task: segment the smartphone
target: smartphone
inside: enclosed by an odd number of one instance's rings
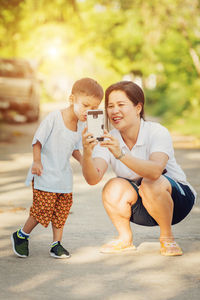
[[[98,140],[98,141],[102,141],[105,139],[101,136],[104,134],[104,115],[103,110],[99,109],[95,110],[88,110],[87,113],[87,124],[88,132],[92,134],[92,136]]]

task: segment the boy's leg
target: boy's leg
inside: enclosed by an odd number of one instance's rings
[[[56,196],[57,198],[55,202],[53,214],[51,220],[52,224],[53,238],[53,242],[57,241],[61,241],[62,239],[63,232],[64,226],[68,217],[73,201],[72,193],[57,193]]]
[[[70,257],[70,253],[61,245],[60,241],[62,240],[63,230],[64,227],[58,228],[56,228],[52,223],[53,237],[53,242],[50,251],[50,255],[55,258],[68,258]]]
[[[65,227],[60,228],[56,228],[52,223],[53,238],[53,242],[59,241],[61,242],[63,234],[63,228]]]
[[[25,233],[30,234],[33,229],[37,226],[39,222],[33,217],[31,216],[30,215],[22,229]]]
[[[33,188],[33,203],[30,209],[30,215],[27,220],[23,228],[13,233],[12,237],[11,238],[13,245],[13,250],[15,254],[21,257],[26,257],[29,255],[28,244],[29,235],[31,232],[37,225],[39,223],[45,227],[47,227],[52,217],[53,211],[53,209],[49,209],[49,207],[54,207],[54,203],[56,202],[56,194],[54,193],[38,190],[34,189],[34,185]]]
[[[70,209],[73,201],[72,198],[72,193],[66,193],[64,194],[57,194],[57,199],[54,208],[54,212],[51,220],[52,224],[53,238],[53,242],[50,251],[50,255],[56,258],[66,258],[71,257],[69,253],[60,243],[62,239],[64,225],[69,214]]]
[[[12,234],[11,239],[13,247],[13,250],[14,252],[17,256],[25,258],[28,257],[29,253],[28,244],[29,239],[29,235],[34,228],[38,223],[32,216],[29,216],[23,228],[24,229],[20,229]]]
[[[30,209],[30,214],[22,229],[20,229],[12,234],[11,239],[13,247],[13,250],[16,255],[20,257],[27,257],[29,254],[28,243],[29,239],[29,235],[31,232],[39,222],[37,221],[36,220],[35,216],[37,216],[38,212],[38,203],[40,206],[41,199],[38,199],[38,197],[42,198],[43,196],[42,192],[34,189],[34,187],[32,184],[33,190],[33,203]]]

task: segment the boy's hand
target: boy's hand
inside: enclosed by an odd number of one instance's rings
[[[31,168],[32,174],[37,174],[35,175],[41,176],[42,175],[43,167],[41,162],[33,162],[32,169]]]

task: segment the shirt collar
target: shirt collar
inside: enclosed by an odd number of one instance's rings
[[[138,136],[135,146],[141,146],[145,144],[145,139],[146,135],[145,130],[145,122],[141,117],[140,126],[139,132]],[[120,144],[121,147],[127,147],[127,146],[124,141],[118,129],[117,131],[116,129],[118,137]]]
[[[140,126],[139,132],[138,136],[137,141],[135,145],[140,146],[145,144],[146,135],[145,130],[145,122],[141,117]]]

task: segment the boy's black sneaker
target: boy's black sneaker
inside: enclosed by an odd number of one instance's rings
[[[50,250],[50,254],[52,257],[61,259],[65,258],[69,258],[71,256],[69,252],[61,245],[59,241],[58,241],[56,245],[52,246]]]
[[[16,255],[20,257],[24,258],[28,257],[29,253],[28,244],[28,238],[26,237],[20,237],[18,233],[19,231],[19,230],[15,232],[11,235],[12,246],[13,244],[13,250]]]

